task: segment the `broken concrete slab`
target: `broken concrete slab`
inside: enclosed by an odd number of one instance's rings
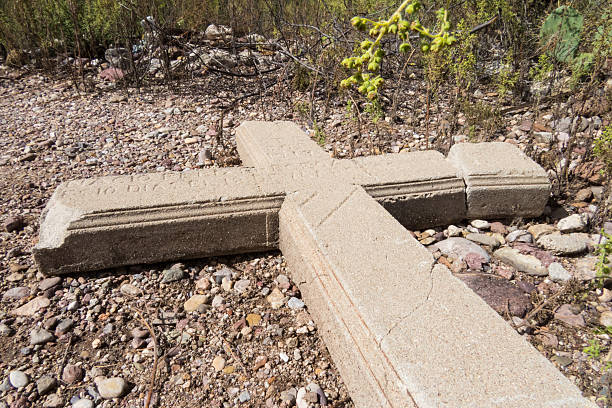
[[[181,173],[163,173],[128,176],[115,176],[73,181],[59,185],[43,213],[39,241],[34,250],[34,258],[40,271],[46,274],[61,274],[101,269],[132,264],[158,262],[173,259],[197,258],[215,255],[268,250],[277,248],[278,213],[284,194],[256,181],[253,169],[232,168],[228,169],[213,169]]]
[[[473,292],[441,265],[433,266],[433,256],[381,207],[377,206],[359,186],[330,191],[300,192],[288,196],[280,211],[280,247],[289,265],[330,352],[336,363],[356,405],[360,407],[525,407],[593,407],[591,403],[581,397],[578,389],[511,328]],[[539,373],[536,382],[533,376],[534,372]]]
[[[550,185],[546,172],[538,165],[517,148],[507,143],[494,142],[492,143],[463,143],[454,145],[449,152],[448,158],[459,170],[466,184],[466,200],[468,204],[467,218],[495,218],[525,216],[539,216],[544,209],[550,193]]]

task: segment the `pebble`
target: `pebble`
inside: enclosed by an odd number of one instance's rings
[[[94,402],[91,400],[86,398],[82,398],[72,404],[72,408],[93,408],[94,406]]]
[[[33,329],[30,333],[30,344],[33,345],[43,344],[54,340],[54,336],[51,333],[44,329]]]
[[[509,233],[506,237],[506,241],[510,243],[515,242],[533,243],[533,238],[531,233],[530,233],[526,230],[516,230],[514,231]]]
[[[284,304],[285,298],[284,294],[277,288],[275,287],[272,291],[266,298],[266,299],[270,304],[273,310],[274,309],[278,309]]]
[[[606,289],[608,288],[603,288],[602,293],[598,298],[600,302],[604,303],[609,302],[612,300],[612,290]]]
[[[47,307],[50,305],[50,301],[47,297],[40,296],[33,299],[24,305],[10,312],[14,315],[21,316],[32,316],[38,312],[42,309]]]
[[[295,297],[291,297],[287,303],[287,304],[290,309],[297,310],[304,308],[305,305],[303,301],[302,300]]]
[[[84,376],[84,370],[79,366],[69,364],[64,367],[62,374],[62,381],[68,384],[72,384],[78,382],[82,380]]]
[[[440,250],[441,253],[446,256],[459,259],[464,260],[466,255],[473,253],[483,258],[487,264],[490,260],[490,256],[485,250],[475,243],[464,238],[456,237],[451,237],[437,243],[432,246],[432,248]]]
[[[196,294],[198,295],[194,295],[190,298],[184,303],[184,308],[185,312],[189,313],[197,310],[199,306],[206,304],[210,299],[208,295],[204,295]]]
[[[554,318],[574,327],[585,327],[585,322],[584,317],[580,314],[576,314],[572,311],[572,307],[568,304],[561,305],[555,312]]]
[[[217,372],[222,370],[225,366],[226,361],[223,357],[219,356],[217,356],[213,359],[212,366]]]
[[[185,274],[185,273],[181,267],[180,264],[175,264],[169,269],[164,270],[163,272],[162,283],[168,283],[180,280],[184,278]]]
[[[61,278],[59,277],[51,277],[45,279],[40,282],[38,286],[41,291],[45,291],[57,285],[61,282]]]
[[[48,396],[47,397],[43,403],[43,407],[48,408],[57,408],[62,407],[64,406],[64,402],[61,396],[57,394],[52,394]]]
[[[587,280],[597,279],[597,267],[598,257],[594,256],[587,256],[585,257],[576,259],[574,263],[574,269],[575,271],[574,276],[578,279],[586,281]]]
[[[29,384],[29,379],[27,375],[23,372],[18,370],[14,370],[9,373],[9,381],[11,385],[15,388],[20,388],[24,387]]]
[[[46,375],[37,380],[36,383],[37,390],[40,395],[44,395],[52,391],[57,385],[57,380],[53,377]]]
[[[213,299],[211,305],[215,308],[222,306],[224,303],[224,298],[220,295],[216,295]]]
[[[23,298],[28,296],[30,292],[29,288],[21,286],[19,287],[15,287],[10,289],[3,293],[2,300],[15,300]]]
[[[449,237],[458,237],[462,235],[462,228],[452,225],[449,225],[446,230],[446,236]]]
[[[120,292],[124,295],[132,296],[136,296],[140,295],[144,292],[143,291],[137,287],[131,284],[127,283],[124,284],[120,286]]]
[[[289,361],[289,357],[286,353],[282,352],[280,352],[279,355],[280,359],[284,362],[285,362],[285,363]]]
[[[534,256],[521,254],[518,250],[507,247],[503,247],[494,252],[494,256],[503,262],[509,264],[519,271],[535,276],[546,276],[548,273],[547,269],[543,266],[540,260]]]
[[[11,216],[6,219],[3,223],[4,228],[8,233],[19,231],[21,230],[25,227],[26,223],[24,218],[20,215],[15,215],[17,216]]]
[[[477,220],[472,220],[470,223],[472,226],[480,230],[486,230],[490,228],[492,226],[491,225],[488,221],[482,220]]]
[[[467,234],[465,238],[469,240],[480,244],[489,246],[493,248],[497,248],[500,244],[500,242],[495,238],[486,234],[480,233],[469,233],[471,234]]]
[[[262,319],[261,315],[257,314],[248,314],[246,318],[247,324],[248,322],[249,327],[258,326],[260,323]]]
[[[537,244],[543,248],[551,251],[556,254],[565,256],[570,255],[574,255],[586,252],[588,248],[586,242],[580,237],[575,237],[576,234],[562,235],[557,235],[552,234],[548,235],[544,235],[537,240]]]
[[[129,388],[128,384],[123,378],[117,377],[110,378],[106,378],[100,379],[96,381],[97,388],[99,393],[102,398],[107,399],[118,398],[126,394]]]
[[[536,240],[542,236],[548,234],[555,232],[556,230],[554,226],[546,224],[538,224],[528,227],[528,231]]]
[[[250,400],[250,393],[246,390],[244,390],[244,391],[240,393],[239,398],[240,402],[243,403]]]
[[[10,336],[13,334],[13,330],[7,325],[3,323],[1,323],[0,326],[0,336],[7,337],[5,336]]]
[[[298,392],[296,388],[291,388],[281,392],[280,397],[282,402],[286,404],[288,406],[293,406],[296,402],[297,392]]]
[[[574,214],[564,218],[559,221],[557,225],[557,229],[562,232],[570,232],[581,231],[585,229],[588,224],[588,215],[583,213],[584,214]]]
[[[66,318],[61,321],[57,326],[55,330],[56,337],[57,336],[67,333],[72,327],[73,327],[74,323],[72,319],[68,318]]]
[[[248,279],[244,279],[237,281],[234,285],[234,290],[239,293],[242,293],[246,291],[250,285],[250,280]]]
[[[563,266],[563,265],[557,262],[552,262],[548,267],[548,274],[550,279],[554,282],[564,282],[572,278],[572,276]]]
[[[197,290],[206,291],[210,289],[211,284],[208,278],[204,277],[197,280],[195,286]]]
[[[296,397],[296,407],[299,408],[309,408],[309,402],[305,400],[305,396],[307,393],[306,389],[303,387],[298,390]]]
[[[601,325],[608,327],[608,326],[612,326],[612,311],[606,311],[602,313],[599,320]]]

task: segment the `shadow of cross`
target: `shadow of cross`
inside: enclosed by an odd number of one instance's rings
[[[44,211],[39,240],[33,255],[42,273],[57,274],[106,268],[114,266],[281,248],[292,275],[357,407],[595,407],[581,392],[443,265],[436,264],[430,252],[416,241],[405,227],[421,227],[445,224],[465,218],[490,218],[540,215],[547,200],[550,188],[544,171],[514,147],[503,143],[453,145],[448,157],[430,151],[342,160],[334,160],[290,122],[246,122],[237,129],[237,148],[246,167],[114,177],[72,181],[59,186]]]

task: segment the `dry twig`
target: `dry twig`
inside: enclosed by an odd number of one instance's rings
[[[139,319],[149,332],[153,342],[154,348],[154,359],[153,364],[149,386],[145,399],[144,404],[144,408],[149,408],[155,383],[158,361],[158,349],[157,340],[153,328],[149,324],[144,318],[139,311],[135,310],[136,313]]]

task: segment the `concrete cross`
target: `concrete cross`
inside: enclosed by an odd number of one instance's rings
[[[594,407],[569,380],[503,321],[501,317],[435,259],[404,227],[419,228],[451,223],[466,218],[492,218],[540,215],[547,200],[550,188],[545,171],[509,143],[460,144],[453,146],[448,157],[429,151],[341,160],[333,160],[291,122],[246,122],[237,129],[237,147],[245,167],[127,176],[114,176],[67,182],[58,187],[43,213],[39,242],[33,254],[41,272],[49,274],[72,273],[124,265],[268,250],[280,248],[305,301],[357,407],[531,407]]]

